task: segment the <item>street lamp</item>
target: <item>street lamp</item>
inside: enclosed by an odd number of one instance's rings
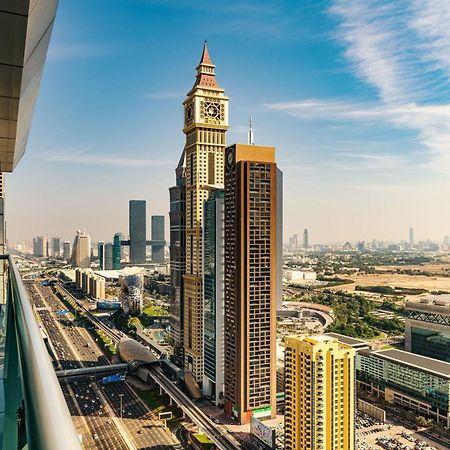
[[[124,394],[119,394],[120,400],[120,417],[122,420],[123,410],[123,398]]]

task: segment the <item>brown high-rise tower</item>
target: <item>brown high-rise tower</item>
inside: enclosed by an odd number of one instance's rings
[[[275,148],[237,144],[226,149],[225,180],[225,360],[225,399],[227,412],[234,415],[240,423],[248,423],[252,414],[258,417],[274,417],[276,413],[276,291],[277,238],[277,168],[275,162]]]
[[[202,57],[197,69],[197,76],[193,87],[188,93],[184,105],[185,114],[183,131],[187,137],[184,150],[185,204],[185,257],[183,323],[184,368],[192,373],[199,384],[203,381],[203,314],[202,281],[203,215],[203,206],[211,191],[223,187],[224,177],[224,160],[226,132],[228,128],[228,99],[215,79],[215,66],[212,64],[205,41]]]

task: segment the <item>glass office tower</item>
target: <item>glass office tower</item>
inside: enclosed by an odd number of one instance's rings
[[[152,258],[153,263],[163,264],[165,260],[164,256],[165,242],[164,244],[165,236],[165,220],[164,216],[160,215],[156,216],[155,215],[151,217],[151,222]]]
[[[99,241],[98,244],[98,250],[99,266],[100,270],[105,270],[105,242],[103,241]]]
[[[105,270],[112,270],[113,268],[113,244],[111,243],[106,243],[104,247],[104,264]]]
[[[119,232],[114,235],[113,242],[113,259],[112,268],[115,270],[120,270],[121,268],[121,258],[122,260],[121,244],[122,236],[120,232]]]
[[[129,225],[130,247],[130,262],[133,264],[146,264],[146,200],[130,200],[129,205]]]
[[[225,243],[224,236],[224,190],[218,190],[212,192],[204,205],[203,250],[203,301],[204,315],[203,334],[204,356],[203,392],[218,406],[223,405],[224,383],[224,247]]]
[[[170,244],[169,248],[170,252],[170,324],[169,343],[174,349],[174,359],[176,363],[182,365],[184,357],[183,350],[183,343],[184,335],[183,331],[184,317],[184,288],[183,275],[185,274],[186,262],[186,251],[185,247],[186,239],[186,214],[185,207],[186,201],[185,154],[184,151],[176,169],[176,185],[169,189],[170,199]]]

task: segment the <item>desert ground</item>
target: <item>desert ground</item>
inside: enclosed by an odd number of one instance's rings
[[[352,284],[337,286],[332,289],[335,290],[354,291],[356,285],[365,286],[384,286],[408,288],[412,288],[425,289],[429,291],[450,291],[450,277],[446,277],[435,275],[431,276],[419,275],[413,275],[390,273],[385,273],[381,274],[366,274],[345,276],[341,275],[338,277],[343,278],[348,278],[354,281]],[[424,270],[424,266],[416,266]],[[435,269],[442,266],[432,266]],[[443,271],[434,273],[444,273]]]

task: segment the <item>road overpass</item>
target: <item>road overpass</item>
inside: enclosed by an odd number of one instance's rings
[[[169,396],[183,412],[186,416],[190,418],[203,432],[207,434],[220,450],[240,450],[241,446],[238,442],[214,423],[191,399],[170,380],[165,376],[158,365],[147,367],[149,377],[166,392]],[[69,296],[76,304],[78,308],[82,309],[88,319],[101,329],[117,343],[125,336],[123,333],[111,329],[91,313],[84,306],[80,301],[76,299],[64,288],[58,284],[57,289],[62,293]]]
[[[236,450],[241,448],[239,443],[216,425],[188,396],[169,380],[168,380],[159,367],[154,366],[147,369],[150,377],[162,388],[184,413],[188,417],[214,442],[218,449],[223,450]]]
[[[64,378],[84,376],[94,375],[98,375],[112,373],[124,373],[128,372],[129,367],[127,363],[120,364],[115,364],[98,366],[90,367],[83,367],[75,369],[69,369],[56,371],[57,378]]]

